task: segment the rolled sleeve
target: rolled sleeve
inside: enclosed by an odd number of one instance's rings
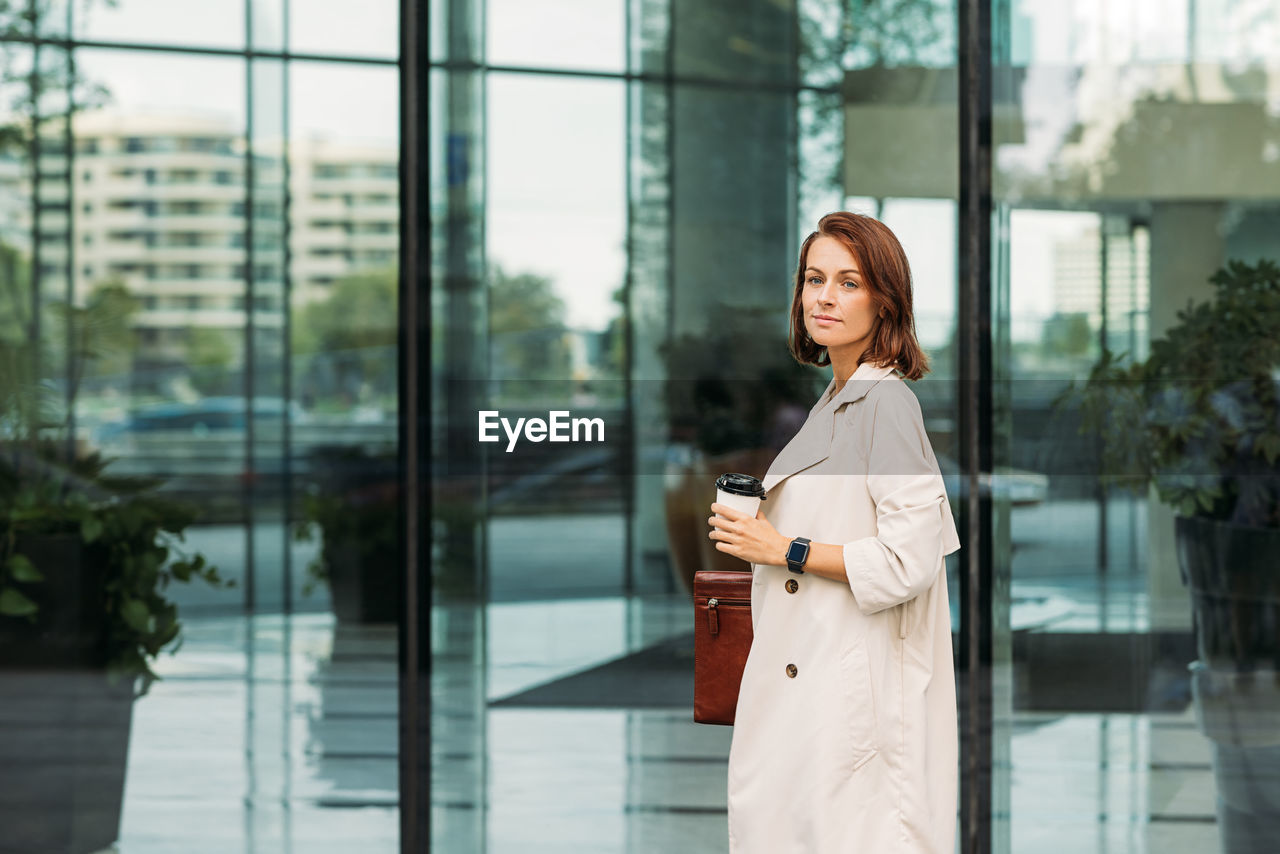
[[[908,601],[930,589],[944,560],[944,525],[949,523],[944,483],[929,444],[920,408],[913,392],[903,384],[895,383],[877,399],[873,415],[867,486],[875,505],[877,534],[843,544],[843,558],[848,582],[860,610],[868,615]]]

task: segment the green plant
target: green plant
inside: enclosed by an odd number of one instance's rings
[[[374,572],[394,558],[398,542],[397,519],[398,486],[395,474],[395,457],[392,453],[375,454],[358,447],[335,446],[318,449],[313,454],[314,482],[303,499],[301,517],[293,529],[295,542],[312,542],[319,533],[322,538],[320,550],[309,564],[303,592],[309,595],[318,585],[330,582],[340,548],[355,548],[359,566]]]
[[[202,556],[181,549],[182,533],[195,517],[193,510],[157,493],[158,480],[111,476],[106,470],[110,461],[81,447],[70,428],[81,377],[87,368],[125,349],[131,337],[127,322],[132,302],[121,288],[96,290],[82,307],[51,301],[41,307],[67,332],[54,348],[30,338],[27,323],[0,329],[0,643],[23,665],[21,649],[38,657],[56,644],[90,653],[77,663],[104,667],[114,679],[129,679],[143,694],[157,677],[151,665],[163,649],[180,641],[181,629],[176,605],[165,596],[169,584],[198,578],[216,586],[230,586]],[[75,568],[45,565],[28,550],[43,539],[71,536],[79,540],[81,558]],[[79,596],[49,581],[54,570],[65,580],[71,572],[76,590],[93,590],[92,614],[84,614]],[[0,288],[0,306],[21,301],[9,290]],[[61,386],[45,378],[56,365],[61,375]],[[51,349],[61,352],[61,365],[52,357]]]
[[[38,636],[46,629],[50,616],[40,602],[51,603],[61,591],[46,589],[46,571],[20,548],[38,536],[77,535],[83,547],[82,574],[96,576],[94,587],[102,591],[103,636],[96,639],[100,661],[114,679],[138,680],[140,695],[158,678],[150,665],[165,647],[181,640],[177,606],[165,596],[169,584],[199,578],[215,586],[229,585],[201,555],[189,553],[180,547],[183,531],[194,519],[194,511],[153,493],[158,481],[108,476],[104,470],[109,463],[96,453],[61,463],[57,443],[46,440],[7,447],[0,465],[0,617],[9,636],[20,635],[25,626],[29,635]]]
[[[820,369],[798,363],[788,352],[786,330],[776,311],[739,309],[732,313],[721,312],[720,321],[703,333],[678,336],[661,346],[667,376],[663,386],[672,439],[690,442],[709,455],[768,446],[774,430],[772,425],[782,408],[799,406],[807,413],[827,381]]]
[[[1149,358],[1132,363],[1106,350],[1084,383],[1072,384],[1055,402],[1055,407],[1080,407],[1082,432],[1094,432],[1103,436],[1102,484],[1137,491],[1154,484],[1160,499],[1185,516],[1198,516],[1258,527],[1280,527],[1280,351],[1280,267],[1267,259],[1251,265],[1234,260],[1213,275],[1214,298],[1199,304],[1188,304],[1164,335],[1151,343]]]

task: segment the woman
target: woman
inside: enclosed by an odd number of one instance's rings
[[[911,277],[903,248],[887,227],[870,217],[841,212],[826,215],[802,245],[791,308],[790,350],[800,362],[832,366],[833,379],[797,434],[776,458],[763,481],[769,499],[754,519],[717,503],[709,520],[717,549],[753,563],[752,614],[755,636],[741,684],[728,769],[729,848],[736,854],[825,854],[839,852],[952,854],[957,810],[957,723],[945,557],[960,546],[944,486],[915,395],[903,380],[920,378],[929,367],[914,332]]]

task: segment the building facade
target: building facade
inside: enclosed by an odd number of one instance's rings
[[[691,574],[718,563],[704,524],[716,474],[766,469],[829,377],[788,357],[787,314],[800,244],[825,212],[850,209],[882,219],[901,239],[912,264],[917,332],[932,370],[914,385],[965,545],[947,560],[961,728],[959,851],[1264,851],[1280,825],[1278,709],[1268,655],[1267,508],[1272,508],[1274,394],[1246,353],[1269,353],[1280,215],[1280,5],[1273,0],[1080,3],[956,0],[469,0],[175,4],[122,0],[112,5],[36,3],[0,25],[0,289],[0,714],[11,736],[0,754],[0,851],[591,851],[727,851],[725,774],[731,730],[692,723]],[[1257,571],[1250,604],[1212,610],[1186,563],[1195,519],[1250,529],[1219,549]],[[604,425],[597,441],[483,440],[483,416],[527,422],[561,412]],[[1077,396],[1102,366],[1127,371],[1171,351],[1185,357],[1163,373],[1114,375],[1103,405]],[[1252,303],[1207,331],[1193,319],[1246,296]],[[1173,377],[1160,396],[1142,398],[1131,380]],[[1135,448],[1161,464],[1154,473],[1117,454]]]

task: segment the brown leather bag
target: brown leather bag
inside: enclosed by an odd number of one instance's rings
[[[694,721],[699,723],[733,725],[741,680],[753,637],[750,602],[752,573],[737,571],[704,571],[695,572],[693,589],[695,609],[695,662]]]

